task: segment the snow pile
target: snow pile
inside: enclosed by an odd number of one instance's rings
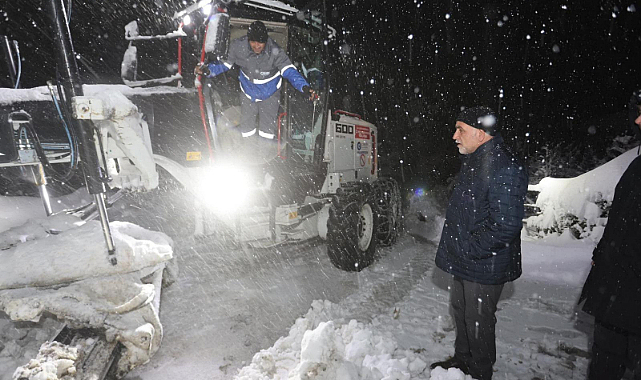
[[[612,202],[616,184],[633,159],[637,157],[637,149],[634,148],[603,165],[591,171],[574,178],[544,178],[539,184],[530,186],[529,191],[539,191],[536,205],[542,212],[538,215],[527,218],[527,226],[539,230],[542,234],[552,231],[562,232],[565,228],[573,227],[577,236],[582,238],[592,235],[593,240],[599,240],[606,221],[601,216],[603,209]],[[593,230],[596,225],[596,231]]]
[[[368,379],[457,380],[473,380],[458,369],[429,369],[429,363],[444,359],[453,354],[455,334],[453,322],[449,314],[448,276],[435,268],[404,299],[382,313],[374,315],[368,324],[345,318],[353,306],[364,301],[358,296],[337,304],[326,301],[314,301],[310,310],[304,317],[297,320],[287,336],[279,338],[273,346],[255,354],[250,364],[239,370],[235,380],[292,379],[328,379],[345,380]],[[532,239],[524,244],[523,255],[530,258],[527,267],[524,260],[524,277],[507,285],[499,305],[497,332],[497,349],[496,378],[515,379],[549,378],[554,379],[582,378],[587,368],[587,334],[576,330],[576,297],[581,288],[573,285],[584,279],[589,267],[589,244],[573,247],[567,266],[560,265],[564,260],[560,251],[569,240],[559,239]],[[567,272],[577,272],[571,276],[563,276]],[[544,263],[548,258],[556,258],[550,263]],[[360,313],[356,313],[360,318],[368,319]],[[555,279],[551,285],[547,279]]]
[[[352,320],[346,323],[342,318],[327,320],[330,315],[340,313],[340,308],[328,301],[313,301],[311,308],[304,318],[299,318],[291,329],[288,336],[280,338],[271,348],[261,351],[255,355],[250,365],[240,370],[235,379],[239,380],[260,379],[299,379],[354,380],[358,379],[367,380],[395,379],[402,380],[415,378],[426,370],[427,364],[410,350],[398,350],[398,344],[392,334],[381,330],[373,324],[365,324]]]
[[[41,220],[30,220],[22,226],[8,230],[0,235],[0,260],[3,264],[0,268],[0,290],[28,286],[45,286],[85,279],[98,276],[132,272],[170,260],[172,256],[172,240],[164,234],[147,230],[134,224],[123,222],[111,222],[111,226],[118,264],[114,266],[108,261],[102,229],[99,221],[90,221],[77,227],[74,225],[81,220],[63,214]]]
[[[523,229],[522,236],[522,278],[543,283],[581,287],[585,280],[590,269],[591,253],[597,243],[591,239],[576,239],[567,229],[560,236],[552,235],[548,236],[543,239],[528,237]],[[541,244],[544,244],[545,249],[541,249]]]
[[[16,324],[5,318],[0,318],[0,379],[4,380],[8,380],[10,376],[18,366],[28,362],[37,355],[40,345],[55,336],[62,327],[62,323],[52,318],[45,318],[38,323],[24,323]]]
[[[45,217],[45,212],[42,203],[39,198],[20,196],[0,196],[0,208],[2,211],[0,214],[0,232],[5,231],[14,226],[20,225],[37,216]],[[55,202],[51,206],[56,207]]]
[[[68,380],[75,379],[76,370],[76,366],[79,356],[77,348],[68,346],[57,342],[47,342],[42,345],[36,358],[30,360],[28,364],[17,368],[13,376],[13,380]]]
[[[465,375],[464,373],[459,370],[455,368],[451,368],[446,370],[440,367],[438,367],[432,371],[430,376],[430,380],[468,380],[473,379],[469,375]]]

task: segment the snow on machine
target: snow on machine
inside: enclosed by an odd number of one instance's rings
[[[136,21],[125,26],[125,38],[129,43],[120,66],[123,85],[83,85],[80,80],[62,0],[47,0],[57,60],[58,82],[30,89],[18,89],[20,59],[7,36],[2,44],[16,89],[0,89],[0,167],[30,174],[39,188],[49,222],[32,223],[21,227],[31,238],[71,236],[82,233],[103,238],[104,248],[89,259],[100,263],[91,274],[60,270],[60,278],[50,275],[0,283],[0,308],[13,319],[37,321],[43,313],[55,314],[63,324],[53,344],[43,346],[37,360],[54,357],[63,374],[95,378],[122,377],[129,369],[147,362],[160,346],[162,331],[158,315],[162,277],[171,258],[171,238],[131,225],[109,222],[107,208],[122,194],[121,190],[150,191],[158,186],[160,176],[171,176],[193,195],[197,234],[214,238],[230,235],[236,243],[260,248],[319,237],[327,241],[327,255],[336,268],[358,272],[374,262],[376,247],[394,244],[402,228],[401,195],[395,179],[379,177],[378,128],[355,113],[332,108],[332,74],[338,63],[331,53],[336,32],[324,22],[324,3],[299,10],[281,2],[269,0],[201,1],[173,15],[175,30],[155,35],[141,35]],[[270,36],[282,47],[320,97],[313,102],[284,82],[282,89],[276,143],[264,144],[257,138],[243,138],[238,130],[240,107],[237,74],[234,70],[212,79],[194,78],[191,71],[197,62],[224,58],[231,39],[244,35],[253,20],[265,22]],[[53,212],[47,193],[47,180],[56,177],[65,181],[80,170],[93,203],[80,209]],[[165,66],[176,68],[169,76],[139,79],[148,46],[158,55],[156,41],[173,42],[176,55],[160,52],[174,60]],[[14,255],[15,266],[22,260],[16,255],[23,241],[14,229],[0,237],[0,261],[6,251]],[[148,242],[144,251],[153,253],[145,260],[139,260],[140,240]],[[76,313],[70,299],[83,299],[84,308]],[[29,246],[30,258],[50,254]],[[34,376],[27,365],[18,379]],[[116,282],[113,276],[129,279],[126,284]],[[71,344],[82,348],[80,353],[70,351]]]

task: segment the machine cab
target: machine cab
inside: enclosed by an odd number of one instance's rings
[[[267,27],[269,36],[286,52],[292,63],[321,99],[314,102],[309,100],[309,94],[300,93],[284,79],[281,88],[280,106],[277,117],[277,128],[276,132],[277,148],[271,155],[285,159],[290,159],[310,164],[321,161],[324,112],[328,98],[324,49],[322,28],[304,24],[262,20]],[[236,129],[240,121],[240,94],[237,70],[231,70],[224,74],[208,80],[208,84],[216,93],[210,101],[218,102],[218,111],[224,116],[213,122],[217,125],[214,133],[220,136],[221,150],[234,154],[238,153],[237,147],[244,142],[237,139],[239,133]],[[231,41],[247,34],[248,27],[255,19],[235,17],[230,17],[215,28],[229,28],[228,38],[218,42],[227,45],[212,47],[208,53],[210,60],[218,58],[225,52]]]

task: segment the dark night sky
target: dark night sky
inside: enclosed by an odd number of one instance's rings
[[[397,163],[402,159],[414,167],[414,173],[435,169],[442,178],[455,171],[456,151],[451,142],[453,118],[462,106],[487,105],[498,111],[508,140],[529,160],[542,145],[551,141],[578,142],[593,147],[607,144],[615,134],[624,132],[626,125],[625,105],[631,92],[641,85],[641,3],[618,1],[589,2],[577,0],[565,2],[445,0],[390,1],[338,0],[328,2],[331,24],[339,32],[334,48],[345,44],[351,48],[334,80],[340,104],[360,113],[381,127],[384,143],[382,151],[390,155],[389,161]],[[172,27],[169,17],[177,7],[174,2],[158,0],[135,0],[126,2],[73,1],[71,25],[76,51],[82,58],[80,69],[86,81],[118,83],[122,55],[127,45],[123,38],[124,24],[136,17],[144,32],[165,32]],[[21,43],[24,65],[23,86],[29,87],[43,84],[54,73],[44,4],[36,0],[26,0],[0,6],[0,14],[6,14],[3,26]]]
[[[631,92],[641,85],[641,6],[628,2],[593,2],[467,1],[436,0],[432,1],[379,1],[374,8],[361,1],[344,1],[333,15],[333,24],[340,25],[351,43],[361,80],[356,81],[365,94],[365,114],[386,126],[387,138],[394,141],[395,151],[411,157],[408,161],[423,169],[449,167],[456,153],[451,143],[453,118],[461,106],[488,105],[498,111],[505,130],[504,134],[523,155],[534,156],[537,149],[551,141],[582,144],[591,149],[608,145],[615,134],[624,133],[627,126],[626,104]],[[374,85],[367,81],[375,78]]]

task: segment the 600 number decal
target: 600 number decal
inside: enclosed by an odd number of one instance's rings
[[[352,125],[338,124],[337,122],[335,132],[337,133],[350,134],[354,134],[354,126]]]

